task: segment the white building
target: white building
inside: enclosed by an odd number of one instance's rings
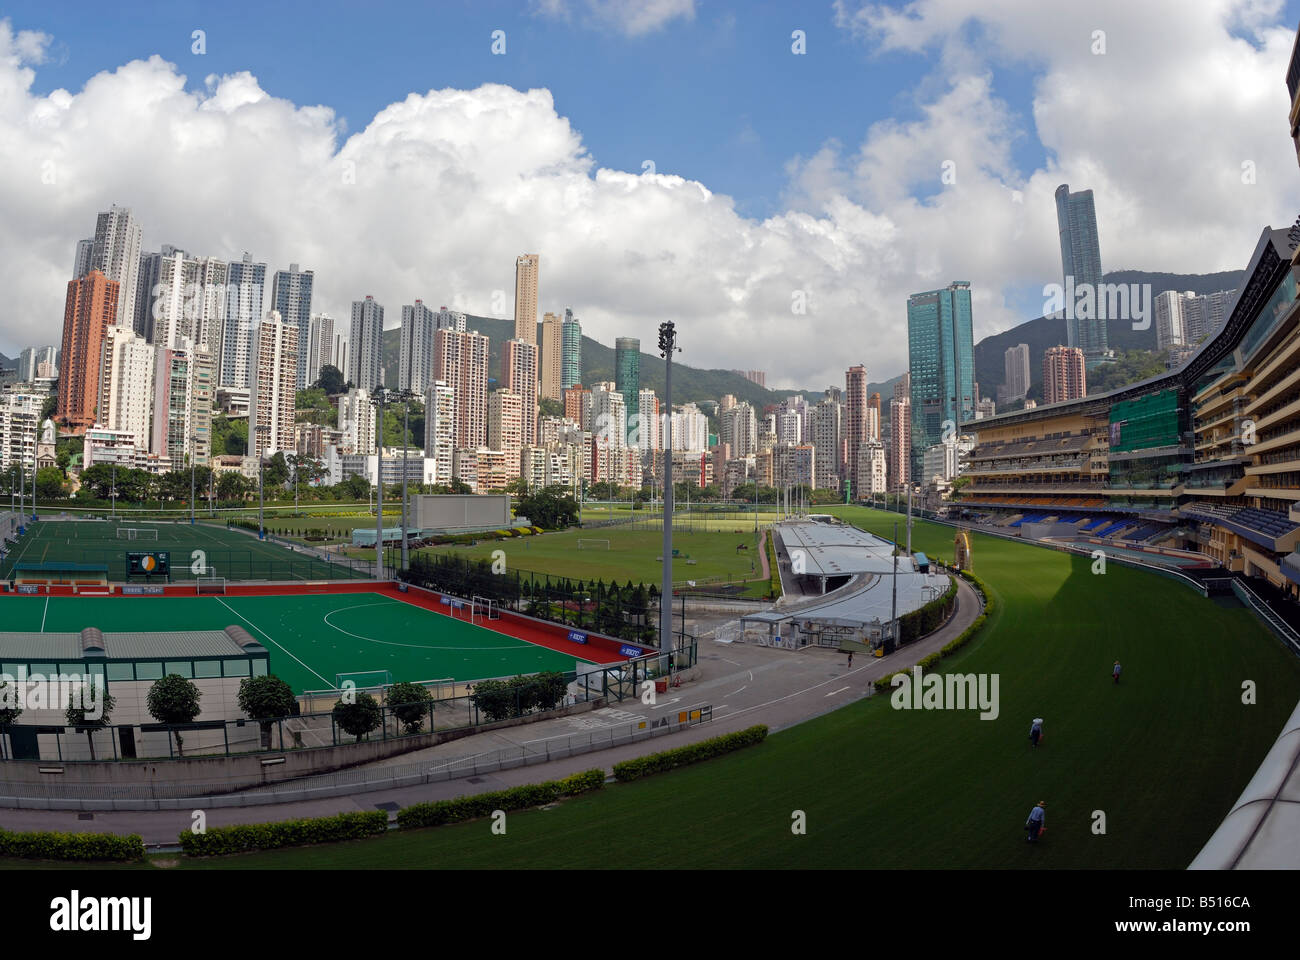
[[[428,387],[425,396],[425,430],[424,443],[426,455],[435,462],[435,478],[430,482],[449,485],[453,475],[454,457],[456,435],[456,400],[454,388],[443,381],[436,381]]]
[[[433,381],[433,359],[436,324],[436,314],[419,299],[412,305],[403,305],[402,310],[400,332],[399,388],[422,394]]]
[[[219,386],[250,386],[252,339],[254,329],[263,315],[263,298],[266,264],[253,262],[251,254],[244,253],[242,260],[228,264],[225,315],[219,364]],[[159,342],[156,332],[154,342]]]
[[[624,397],[609,383],[602,383],[583,397],[586,408],[584,418],[590,425],[590,431],[602,447],[623,448],[626,444],[626,415]]]
[[[18,464],[29,471],[34,467],[39,424],[39,415],[45,398],[31,393],[10,393],[0,395],[0,468],[9,468]]]
[[[116,325],[129,327],[133,325],[140,255],[142,247],[142,230],[129,208],[121,208],[114,205],[106,212],[100,212],[97,217],[95,233],[88,256],[83,256],[81,244],[78,248],[77,269],[85,268],[85,272],[97,268],[108,279],[117,283],[119,291]]]
[[[250,448],[256,457],[265,457],[280,451],[291,451],[295,449],[294,431],[298,369],[298,328],[296,324],[284,322],[278,311],[273,310],[260,322],[255,335],[256,346],[250,402],[249,439]]]
[[[853,492],[857,496],[887,492],[886,459],[884,445],[878,441],[870,440],[861,444],[858,449],[857,484]]]
[[[321,368],[327,365],[334,365],[334,352],[336,339],[335,322],[333,318],[325,314],[317,314],[310,318],[304,349],[305,357],[305,376],[307,386],[319,380]],[[346,377],[346,367],[339,367],[340,372]]]
[[[154,406],[155,347],[129,327],[113,325],[106,328],[103,340],[101,370],[101,391],[97,425],[112,431],[122,431],[132,435],[135,447],[148,451]]]
[[[936,478],[945,482],[953,481],[965,471],[966,458],[975,446],[973,439],[968,436],[950,438],[923,451],[921,483],[928,483]]]
[[[687,403],[669,416],[666,412],[661,415],[661,445],[666,446],[669,439],[666,432],[671,424],[671,441],[674,451],[687,451],[701,453],[708,450],[708,418],[694,403]]]
[[[368,295],[363,301],[353,301],[349,337],[350,358],[346,376],[355,386],[369,394],[374,393],[383,383],[382,338],[385,308]]]
[[[375,449],[376,426],[377,412],[366,391],[355,387],[338,397],[338,410],[337,423],[343,438],[340,452],[347,454],[367,454]]]
[[[655,451],[662,450],[663,446],[661,435],[661,420],[659,410],[659,401],[653,389],[643,388],[638,391],[638,412],[635,416],[637,422],[631,425],[631,435],[636,441],[635,445],[643,451]]]

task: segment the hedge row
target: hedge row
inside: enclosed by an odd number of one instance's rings
[[[768,557],[770,573],[770,588],[769,593],[771,599],[779,599],[782,595],[782,588],[779,568],[775,544],[775,529],[769,529],[767,537],[766,548]]]
[[[0,828],[0,857],[13,858],[76,861],[138,861],[144,858],[145,850],[141,835],[122,836],[96,833],[32,832],[11,832]]]
[[[490,816],[496,810],[511,811],[541,806],[567,796],[574,796],[602,788],[606,777],[602,769],[594,769],[572,775],[563,779],[440,801],[413,804],[400,810],[397,816],[398,825],[403,829],[437,826]]]
[[[963,570],[959,572],[962,577],[970,582],[984,599],[984,611],[962,633],[936,652],[930,654],[918,661],[916,665],[925,670],[929,669],[941,659],[953,654],[970,642],[980,631],[993,608],[994,602],[991,594],[982,581],[971,572]],[[882,692],[891,688],[891,682],[894,676],[909,673],[912,667],[889,674],[874,681],[875,691]]]
[[[618,763],[612,769],[617,780],[626,782],[664,772],[711,758],[762,742],[768,733],[768,726],[760,724],[735,732],[681,747]]]
[[[210,828],[198,835],[187,830],[179,834],[181,850],[185,855],[198,857],[226,855],[255,851],[356,839],[383,834],[387,830],[388,814],[384,811],[345,813],[333,816],[257,824]]]

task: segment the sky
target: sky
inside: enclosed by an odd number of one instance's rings
[[[314,310],[347,317],[352,299],[375,295],[391,327],[414,299],[485,315],[513,309],[514,258],[540,253],[540,310],[572,308],[591,337],[639,336],[652,353],[660,321],[677,322],[682,361],[694,366],[767,370],[769,386],[842,386],[845,368],[862,362],[876,381],[905,370],[907,295],[970,280],[977,340],[1043,314],[1045,285],[1062,280],[1053,193],[1060,183],[1095,192],[1103,268],[1201,273],[1243,268],[1262,228],[1290,223],[1300,211],[1300,172],[1289,136],[1284,76],[1300,16],[1300,0],[1093,0],[746,2],[699,0],[451,0],[434,4],[177,2],[112,5],[95,11],[10,0],[0,17],[0,235],[0,352],[58,341],[75,247],[110,203],[133,209],[149,250],[168,242],[199,255],[267,261],[269,272],[297,263],[315,272]]]

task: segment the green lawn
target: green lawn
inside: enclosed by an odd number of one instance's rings
[[[371,570],[357,571],[348,566],[321,560],[238,530],[227,529],[224,523],[186,522],[42,520],[30,525],[0,565],[0,579],[9,579],[16,563],[67,562],[107,565],[111,582],[126,580],[126,552],[170,552],[172,580],[195,579],[194,564],[214,575],[233,580],[277,580],[281,581],[365,578],[372,575]],[[120,527],[152,532],[156,538],[129,540],[117,538]]]
[[[982,721],[975,712],[893,710],[886,695],[859,702],[779,733],[758,747],[636,784],[616,785],[547,810],[510,814],[506,837],[492,836],[487,821],[388,836],[370,841],[181,864],[185,868],[215,869],[382,867],[686,867],[1183,868],[1190,862],[1249,780],[1300,696],[1300,663],[1243,609],[1209,601],[1167,578],[1113,565],[1104,576],[1091,575],[1089,559],[976,535],[973,564],[998,604],[980,640],[943,664],[944,671],[998,674],[1000,716]],[[952,530],[918,520],[912,545],[934,556],[951,556]],[[1048,834],[1041,845],[1025,844],[1022,824],[1034,802],[1048,800]],[[842,515],[875,532],[890,533],[896,515],[842,507]],[[1037,715],[1046,719],[1044,744],[1035,751],[1027,744],[1029,721]],[[1257,683],[1257,705],[1242,705],[1241,688],[1246,679]],[[791,834],[791,813],[805,811],[807,835]],[[1125,665],[1121,686],[1111,684],[1110,665],[1117,658]],[[1098,811],[1105,815],[1105,834],[1092,832]]]
[[[92,625],[107,633],[168,629],[221,630],[230,625],[243,626],[269,650],[271,671],[286,681],[297,693],[334,687],[337,673],[389,669],[394,681],[467,680],[549,670],[573,671],[575,657],[445,616],[387,596],[371,593],[345,593],[336,595],[100,598],[0,596],[6,629],[19,632],[75,632]]]
[[[589,530],[574,529],[506,540],[481,541],[476,547],[454,546],[431,548],[416,553],[451,553],[490,561],[495,550],[505,550],[507,569],[585,580],[657,583],[661,580],[662,531],[614,526]],[[673,565],[674,581],[720,577],[742,580],[761,577],[761,565],[752,521],[747,526],[736,523],[726,527],[727,532],[675,531],[673,547],[679,551]],[[579,539],[609,540],[609,549],[577,547]]]

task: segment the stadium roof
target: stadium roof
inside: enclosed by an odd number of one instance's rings
[[[113,660],[220,658],[239,657],[266,653],[265,647],[256,642],[237,642],[237,627],[221,631],[195,631],[100,633],[94,631],[97,646],[104,651],[88,650],[83,643],[83,633],[32,633],[0,632],[0,659],[8,660],[73,662],[87,658]]]

